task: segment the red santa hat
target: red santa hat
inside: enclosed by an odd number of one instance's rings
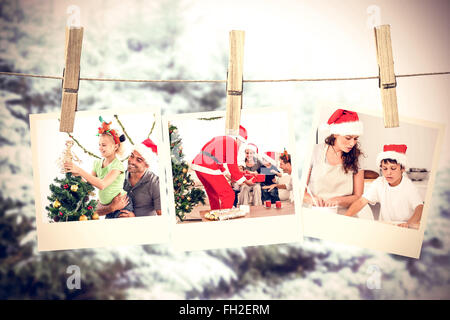
[[[245,150],[250,149],[248,150],[252,150],[255,154],[258,154],[258,148],[255,144],[251,143],[249,143],[245,146]]]
[[[157,146],[152,140],[148,138],[149,139],[145,139],[142,143],[135,146],[134,149],[136,151],[142,156],[149,166],[154,155],[157,155]]]
[[[264,152],[266,153],[262,154],[262,159],[266,161],[267,162],[271,163],[272,165],[276,166],[275,153],[275,152],[270,151],[268,152]]]
[[[377,157],[377,166],[379,166],[380,165],[382,160],[387,159],[391,159],[395,160],[404,167],[406,168],[407,166],[407,159],[406,154],[407,146],[403,144],[401,145],[395,145],[391,144],[393,145],[384,145],[383,150],[383,152],[379,153]]]
[[[337,109],[332,115],[325,126],[330,132],[330,134],[347,135],[354,135],[359,136],[363,134],[363,123],[360,121],[357,113],[352,111],[341,109]]]
[[[239,135],[234,137],[245,143],[246,142],[248,137],[247,132],[247,130],[241,125],[240,124],[239,131]]]

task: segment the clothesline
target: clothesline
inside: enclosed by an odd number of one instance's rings
[[[97,81],[120,82],[130,82],[153,83],[226,83],[228,80],[183,80],[179,79],[157,80],[122,79],[118,78],[90,78],[80,77],[80,80],[87,81]],[[255,80],[243,80],[243,82],[251,83],[264,82],[301,82],[324,81],[337,81],[360,80],[379,79],[379,76],[368,76],[364,77],[355,77],[333,78],[303,78],[281,79]],[[58,76],[40,75],[20,73],[6,72],[0,72],[0,75],[41,78],[63,80],[63,76]],[[418,73],[410,74],[402,74],[396,75],[397,78],[404,77],[408,77],[429,76],[450,74],[450,70],[445,72]]]

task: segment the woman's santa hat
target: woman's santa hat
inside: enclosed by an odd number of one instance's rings
[[[406,154],[407,146],[403,144],[401,145],[384,145],[383,150],[383,152],[379,153],[377,157],[377,166],[381,165],[381,161],[385,159],[390,159],[395,160],[405,168],[407,167],[407,159]]]
[[[354,135],[359,136],[363,134],[363,123],[360,121],[357,113],[352,111],[341,109],[337,109],[332,115],[325,126],[330,132],[330,134],[347,135]]]
[[[245,146],[245,150],[251,150],[256,154],[258,154],[258,148],[255,144],[251,143],[249,143]]]
[[[155,154],[156,156],[157,154],[157,146],[152,140],[148,138],[149,139],[145,139],[142,143],[135,146],[134,149],[136,151],[142,156],[147,164],[150,165]]]

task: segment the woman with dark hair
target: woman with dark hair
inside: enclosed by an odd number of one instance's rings
[[[314,150],[307,182],[309,190],[305,190],[304,202],[318,206],[336,206],[339,208],[347,208],[355,201],[362,196],[364,189],[364,172],[360,165],[360,161],[362,154],[358,141],[359,136],[363,134],[363,124],[359,120],[357,113],[346,110],[340,109],[335,111],[328,121],[328,127],[330,131],[330,135],[325,139],[324,143],[316,145]]]

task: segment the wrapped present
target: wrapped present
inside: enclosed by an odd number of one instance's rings
[[[244,174],[245,178],[249,180],[249,179],[253,179],[254,178],[253,182],[264,182],[265,180],[265,175],[263,174],[251,175],[253,174]]]
[[[236,209],[230,209],[212,210],[206,213],[205,216],[206,219],[215,221],[219,221],[243,217],[246,215],[246,211],[238,208],[234,208]]]

